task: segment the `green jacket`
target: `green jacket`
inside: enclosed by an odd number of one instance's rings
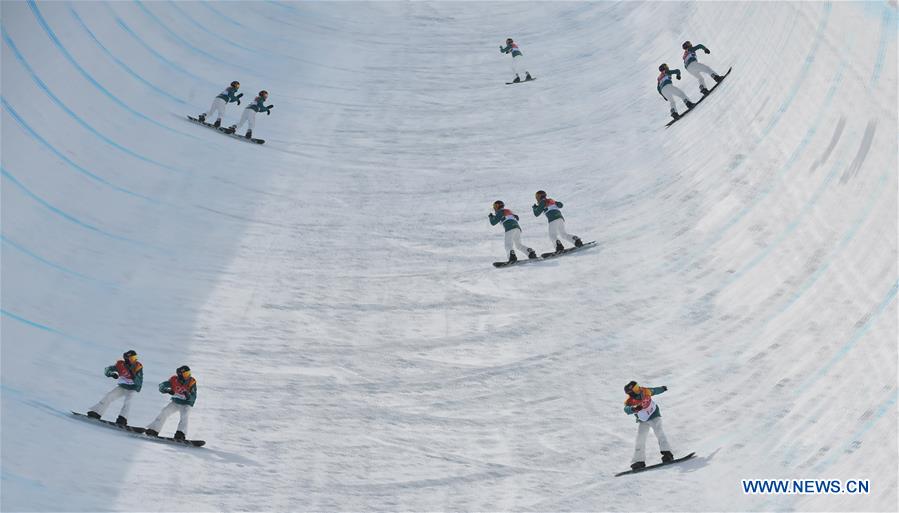
[[[243,95],[243,93],[237,94],[237,90],[233,87],[230,86],[216,97],[226,101],[226,103],[239,102],[239,100]]]
[[[192,407],[194,406],[197,396],[197,389],[196,382],[194,379],[194,383],[191,387],[188,396],[184,399],[174,396],[170,399],[177,404],[186,404]],[[171,382],[167,380],[159,384],[158,390],[162,393],[172,394]]]
[[[133,373],[133,384],[118,383],[118,386],[128,390],[133,390],[137,392],[141,391],[143,379],[143,367],[141,365],[136,372]],[[105,368],[104,373],[106,377],[113,377],[113,373],[118,374],[117,367],[113,365]]]
[[[274,105],[265,106],[264,103],[265,100],[260,96],[257,96],[252,104],[251,104],[246,108],[253,110],[257,112],[264,112],[268,113],[273,106]]]
[[[650,395],[653,397],[662,393],[668,390],[664,387],[643,387],[650,391]],[[624,412],[629,415],[634,415],[637,423],[642,421],[637,416],[637,411],[634,410],[633,406],[626,404],[624,407]],[[660,408],[657,403],[655,410],[651,416],[646,420],[648,421],[661,416],[660,412]]]
[[[547,220],[550,222],[559,219],[564,219],[560,211],[555,209],[551,210],[548,207],[548,202],[554,202],[549,205],[554,203],[556,207],[560,208],[564,207],[562,202],[553,200],[549,198],[541,200],[538,204],[532,205],[533,213],[538,218],[541,214],[546,213]]]
[[[510,231],[514,229],[521,229],[517,221],[520,218],[508,209],[504,209],[501,211],[496,211],[488,215],[491,225],[495,225],[502,222],[505,231]]]

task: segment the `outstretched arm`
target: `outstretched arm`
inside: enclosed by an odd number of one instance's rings
[[[703,44],[698,44],[694,46],[693,45],[692,50],[696,51],[697,50],[702,50],[707,54],[711,53],[710,52]]]

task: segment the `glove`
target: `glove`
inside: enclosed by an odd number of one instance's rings
[[[639,405],[632,406],[632,411],[636,413],[642,410],[642,405],[638,404]]]
[[[514,215],[514,216],[516,220],[520,220],[520,217],[518,215]]]
[[[661,388],[663,392],[666,391],[667,391],[667,386],[662,386]]]
[[[237,104],[240,105],[241,105],[241,100],[240,102],[239,96],[236,101]]]
[[[236,95],[236,99],[237,97],[238,99],[242,97],[243,95],[243,93],[239,93],[241,94]]]
[[[270,113],[270,110],[267,110],[266,113],[268,115],[270,115],[271,111]]]
[[[118,379],[118,373],[114,372],[113,371],[110,375],[111,378],[114,379]]]
[[[710,54],[710,50],[706,49],[705,48],[705,53],[708,54]]]

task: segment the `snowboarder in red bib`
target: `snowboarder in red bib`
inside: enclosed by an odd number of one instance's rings
[[[662,97],[664,99],[670,103],[670,111],[671,115],[676,121],[679,117],[674,99],[675,96],[681,98],[688,110],[695,105],[686,95],[682,90],[673,85],[672,76],[676,76],[679,81],[681,78],[681,71],[676,69],[671,70],[666,63],[662,63],[659,67],[660,74],[657,79],[657,90]]]
[[[685,69],[699,81],[701,94],[706,95],[709,93],[701,73],[709,74],[717,84],[723,78],[708,66],[699,62],[695,52],[702,50],[707,54],[711,53],[704,45],[700,44],[693,46],[690,41],[686,41],[681,45],[684,51],[683,58]]]
[[[549,238],[555,245],[555,250],[558,254],[565,249],[561,242],[560,238],[564,238],[569,241],[577,247],[583,246],[583,243],[579,237],[567,233],[565,226],[565,221],[560,210],[563,206],[562,202],[547,197],[547,193],[542,190],[535,192],[536,204],[532,205],[533,214],[538,217],[545,213],[548,222]]]
[[[538,258],[536,252],[531,248],[525,246],[521,241],[521,230],[518,223],[519,217],[510,210],[505,208],[504,203],[500,200],[496,200],[493,205],[494,212],[488,215],[491,225],[502,224],[505,231],[505,249],[509,257],[508,263],[513,263],[518,260],[513,248],[517,248],[527,253],[529,258]]]
[[[190,410],[194,405],[197,395],[197,382],[191,375],[191,370],[186,364],[176,369],[176,374],[167,380],[159,384],[159,392],[172,395],[171,402],[165,406],[157,417],[145,430],[145,434],[152,436],[158,436],[160,430],[168,417],[176,412],[180,412],[180,419],[174,439],[185,440],[188,426],[188,421]]]
[[[526,75],[524,80],[527,81],[533,80],[533,77],[528,72],[524,63],[523,53],[521,51],[517,43],[514,42],[512,38],[507,38],[505,48],[500,44],[500,51],[505,54],[511,54],[512,58],[512,67],[515,77],[512,83],[517,83],[521,82],[520,74],[522,71]]]
[[[116,386],[111,390],[96,404],[87,412],[87,416],[96,419],[100,419],[112,402],[120,398],[124,398],[122,407],[115,423],[126,427],[132,399],[141,390],[143,379],[143,366],[138,360],[137,353],[133,350],[127,350],[123,355],[123,359],[118,361],[113,365],[105,368],[105,375],[110,378],[118,380]]]
[[[653,396],[661,394],[667,390],[667,386],[655,387],[642,387],[632,380],[623,388],[627,396],[624,408],[626,414],[635,416],[638,427],[637,435],[631,468],[637,470],[646,467],[645,460],[645,443],[649,429],[652,429],[658,440],[663,462],[670,462],[674,460],[667,438],[662,427],[662,421],[659,407],[653,400]]]

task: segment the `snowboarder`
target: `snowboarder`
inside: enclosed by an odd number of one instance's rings
[[[221,126],[222,119],[224,115],[225,108],[228,103],[235,102],[240,105],[240,99],[244,94],[236,94],[240,86],[239,81],[233,81],[228,88],[227,88],[215,98],[208,112],[199,114],[198,119],[201,123],[205,123],[206,118],[212,115],[214,112],[218,112],[217,120],[212,124],[217,128]]]
[[[491,225],[502,223],[505,233],[505,249],[509,256],[508,263],[513,263],[518,260],[515,253],[514,248],[517,248],[527,253],[530,259],[538,258],[536,252],[531,248],[524,246],[521,240],[521,230],[518,223],[519,217],[510,210],[505,208],[504,203],[500,200],[493,202],[493,208],[494,212],[488,215]]]
[[[707,54],[711,53],[704,45],[700,44],[693,46],[690,41],[686,41],[681,45],[684,50],[683,58],[685,69],[699,81],[701,94],[706,95],[709,93],[701,73],[709,74],[716,83],[721,81],[722,77],[714,71],[708,66],[699,62],[695,51],[702,50]]]
[[[658,440],[663,462],[670,462],[675,460],[662,426],[662,421],[658,405],[653,401],[652,396],[661,394],[667,390],[667,386],[655,387],[641,387],[635,381],[631,381],[623,388],[627,395],[624,408],[625,413],[629,415],[635,415],[638,429],[634,452],[632,460],[631,468],[635,470],[645,468],[645,443],[648,432],[651,427]]]
[[[676,75],[679,81],[681,78],[681,71],[676,69],[671,70],[666,63],[662,63],[659,67],[660,74],[657,79],[657,89],[662,98],[670,102],[670,108],[671,116],[676,120],[679,116],[674,99],[675,96],[680,97],[685,104],[687,109],[691,109],[695,104],[686,95],[682,90],[673,85],[671,76]]]
[[[191,375],[191,370],[186,364],[176,369],[176,374],[167,380],[159,384],[159,392],[172,395],[171,402],[165,406],[156,418],[145,430],[145,434],[156,437],[168,417],[178,411],[180,415],[180,420],[174,438],[178,440],[185,440],[190,410],[194,405],[197,395],[197,382]]]
[[[264,112],[270,116],[270,111],[275,105],[264,106],[264,102],[267,100],[269,95],[267,91],[261,90],[252,104],[245,108],[241,118],[237,125],[232,125],[229,129],[229,133],[234,133],[246,123],[248,123],[248,129],[245,135],[246,139],[251,139],[255,123],[255,117],[257,113]]]
[[[133,350],[124,351],[122,360],[118,360],[114,365],[106,367],[104,372],[107,377],[118,380],[116,386],[111,390],[96,404],[89,409],[87,416],[99,420],[113,401],[123,397],[123,404],[115,423],[121,426],[127,426],[127,418],[129,414],[132,399],[142,389],[143,375],[143,366],[138,360],[137,353]]]
[[[511,54],[512,58],[512,67],[515,77],[513,83],[521,83],[520,72],[523,70],[526,76],[524,80],[527,81],[534,80],[526,69],[523,58],[523,55],[518,45],[514,42],[512,38],[507,38],[505,48],[500,44],[500,52],[506,54]]]
[[[583,243],[579,237],[568,234],[565,227],[565,221],[560,210],[563,206],[562,202],[548,198],[545,191],[541,190],[535,193],[536,204],[532,205],[533,214],[537,217],[545,213],[548,222],[549,238],[555,245],[555,249],[557,253],[561,252],[565,249],[561,242],[560,237],[570,241],[577,247],[583,246]]]

